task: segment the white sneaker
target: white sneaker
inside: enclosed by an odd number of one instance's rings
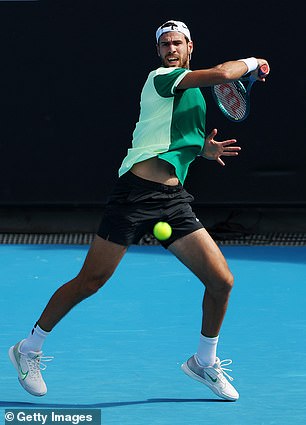
[[[232,360],[227,359],[222,361],[218,358],[213,366],[204,367],[199,364],[195,355],[187,360],[181,367],[184,372],[190,377],[203,383],[209,387],[212,391],[220,397],[224,399],[233,401],[238,400],[239,394],[226,378],[227,377],[231,382],[234,379],[224,371],[232,371],[224,367],[231,364]]]
[[[47,388],[45,383],[42,377],[40,370],[44,370],[47,366],[41,361],[51,361],[54,357],[43,357],[41,352],[35,352],[31,351],[27,353],[23,353],[20,351],[20,347],[24,340],[23,340],[14,345],[9,350],[9,356],[14,366],[18,372],[18,377],[19,381],[23,388],[31,394],[35,396],[42,396],[46,394]]]

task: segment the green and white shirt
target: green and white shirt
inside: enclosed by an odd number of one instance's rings
[[[192,88],[184,90],[176,90],[179,83],[190,70],[183,68],[168,68],[160,67],[150,73],[141,93],[140,110],[140,115],[134,131],[132,145],[123,161],[119,171],[119,176],[123,176],[134,164],[156,156],[170,163],[174,166],[179,181],[183,184],[190,164],[200,152],[204,146],[206,109],[205,101],[199,88]]]

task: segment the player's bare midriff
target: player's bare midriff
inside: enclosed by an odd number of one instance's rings
[[[131,172],[141,178],[152,181],[164,184],[173,186],[178,185],[179,181],[175,174],[175,170],[173,166],[169,163],[163,160],[156,157],[154,157],[147,160],[137,163],[131,168]]]

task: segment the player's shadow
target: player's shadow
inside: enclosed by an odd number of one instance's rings
[[[177,398],[153,398],[151,399],[130,401],[106,402],[100,403],[76,404],[54,403],[38,403],[24,402],[4,401],[0,401],[0,407],[9,408],[71,408],[82,408],[86,409],[91,408],[107,408],[127,406],[134,405],[149,404],[170,403],[201,403],[228,402],[228,400],[218,399],[209,399]]]

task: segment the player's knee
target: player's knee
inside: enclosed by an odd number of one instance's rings
[[[232,290],[234,283],[234,278],[231,272],[230,271],[226,272],[223,276],[218,278],[216,282],[209,288],[211,294],[217,299],[221,299],[225,300],[229,298],[231,290]]]
[[[98,292],[104,285],[108,280],[110,277],[112,273],[109,273],[105,272],[105,273],[95,276],[84,276],[80,275],[77,279],[78,283],[78,290],[82,298],[86,298]]]
[[[229,270],[226,277],[224,280],[224,289],[225,293],[230,294],[231,291],[233,287],[234,283],[234,277],[233,275]]]
[[[85,296],[87,297],[93,295],[98,292],[101,287],[106,283],[106,280],[98,279],[94,279],[84,282],[86,283],[82,285],[82,289]]]

